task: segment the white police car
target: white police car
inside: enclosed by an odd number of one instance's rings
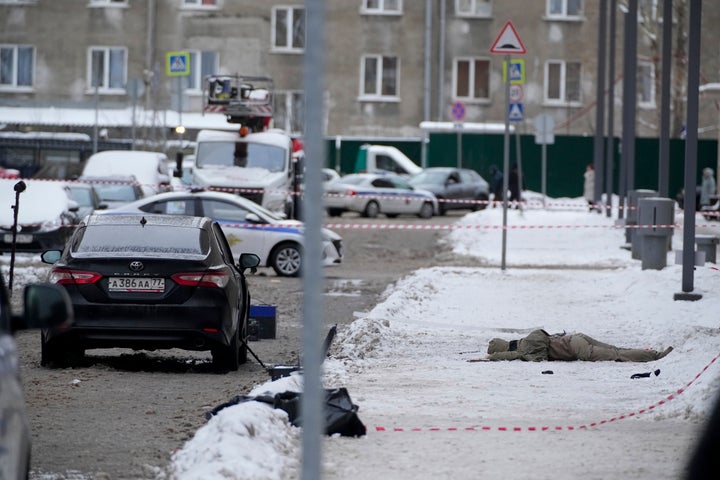
[[[206,191],[191,191],[189,192],[171,192],[154,195],[113,209],[97,212],[104,214],[131,213],[143,212],[154,214],[168,214],[202,216],[209,217],[218,222],[226,236],[234,255],[238,256],[242,253],[254,253],[260,258],[260,265],[270,267],[280,276],[299,276],[302,267],[303,221],[284,219],[248,199],[229,193]],[[342,238],[330,229],[323,229],[323,262],[326,267],[342,263]]]

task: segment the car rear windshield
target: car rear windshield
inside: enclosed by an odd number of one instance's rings
[[[71,246],[71,251],[76,257],[89,256],[95,257],[102,256],[173,256],[185,258],[203,258],[207,256],[210,246],[210,239],[207,231],[198,228],[157,226],[147,225],[143,227],[135,227],[129,228],[123,225],[97,225],[90,227],[84,227],[75,238]]]
[[[133,185],[128,183],[127,184],[119,183],[115,184],[110,183],[106,184],[96,184],[95,188],[102,200],[107,201],[124,201],[129,203],[138,199],[137,191]]]

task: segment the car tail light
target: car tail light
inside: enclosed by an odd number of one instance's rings
[[[62,268],[53,268],[50,273],[49,280],[51,283],[64,284],[74,284],[78,285],[85,284],[93,284],[102,278],[101,274],[95,272],[74,270]]]
[[[224,270],[217,271],[193,272],[175,274],[171,276],[172,280],[179,285],[197,287],[224,288],[229,283],[230,277],[230,273]]]
[[[353,196],[357,195],[357,191],[352,189],[348,189],[346,192],[346,195],[349,196]]]

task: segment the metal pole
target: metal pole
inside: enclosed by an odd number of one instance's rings
[[[662,55],[661,92],[661,109],[658,168],[658,192],[660,197],[669,197],[669,154],[670,112],[670,101],[672,50],[671,42],[672,40],[672,0],[664,0],[663,5]]]
[[[593,194],[595,205],[599,205],[599,203],[603,189],[604,169],[604,148],[605,104],[604,100],[606,76],[606,56],[607,4],[607,0],[600,0],[599,7],[598,45],[597,58],[598,65],[597,70],[596,103],[596,120],[594,144],[594,156],[593,161],[596,178]]]
[[[445,108],[444,110],[443,106],[445,102],[444,95],[445,53],[446,18],[445,10],[446,10],[445,0],[440,0],[440,25],[438,53],[438,107],[437,116],[439,121],[443,121]]]
[[[432,40],[432,8],[433,0],[426,0],[425,7],[425,21],[424,62],[424,96],[423,101],[424,111],[423,120],[430,120],[431,110],[431,51],[433,43]]]
[[[302,335],[303,393],[301,398],[302,440],[302,463],[301,480],[317,480],[321,478],[321,452],[324,429],[323,412],[324,398],[321,380],[321,365],[323,360],[321,350],[321,333],[323,321],[322,296],[323,278],[322,263],[322,239],[321,235],[322,221],[322,189],[321,168],[325,157],[322,126],[325,84],[324,41],[324,0],[305,0],[306,14],[306,43],[303,78],[305,98],[305,122],[304,133],[306,157],[305,203],[309,208],[305,208],[305,237],[303,279],[303,326]]]
[[[522,211],[523,210],[522,195],[524,180],[522,162],[521,144],[519,130],[519,124],[515,124],[515,135],[516,157],[518,168],[518,187],[520,191],[520,196],[519,200],[518,209]]]
[[[623,72],[623,121],[620,189],[620,203],[621,209],[619,213],[620,218],[624,217],[623,207],[627,206],[626,198],[628,190],[634,189],[634,155],[636,107],[636,97],[637,87],[636,83],[637,71],[637,14],[638,0],[628,0],[628,12],[625,17],[624,59]]]
[[[14,185],[15,197],[15,204],[13,207],[13,217],[12,240],[10,267],[9,278],[9,293],[12,297],[13,289],[14,268],[16,248],[17,234],[17,227],[19,207],[19,196],[26,188],[25,182],[19,181]]]
[[[609,80],[608,91],[608,118],[606,147],[605,151],[606,157],[606,166],[605,171],[606,179],[605,183],[606,193],[606,215],[608,218],[612,216],[614,172],[615,141],[614,134],[615,88],[615,47],[617,8],[617,0],[610,0],[610,19],[608,67],[608,76]]]
[[[456,132],[456,162],[457,168],[462,168],[462,122],[455,122]]]
[[[701,22],[701,10],[702,0],[689,0],[688,62],[687,77],[687,113],[686,126],[684,184],[685,190],[684,201],[682,290],[686,294],[694,290],[695,225],[696,199],[697,142],[698,138],[699,85],[699,72],[701,40],[700,36]],[[693,295],[689,297],[685,294],[681,299],[697,300],[700,295]]]
[[[510,143],[509,136],[509,112],[508,112],[510,101],[510,76],[509,72],[510,60],[510,55],[505,55],[505,65],[508,70],[506,75],[505,90],[505,105],[504,103],[505,117],[504,144],[503,159],[503,221],[502,238],[501,261],[501,269],[506,270],[506,259],[507,227],[508,192],[509,184],[509,147]]]

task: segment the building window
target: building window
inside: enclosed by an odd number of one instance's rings
[[[101,91],[120,90],[112,93],[124,93],[124,88],[126,84],[127,74],[127,50],[123,47],[90,47],[88,51],[88,74],[87,83],[93,91],[96,87]]]
[[[637,90],[638,106],[642,108],[646,108],[650,109],[655,108],[655,65],[651,62],[638,62]]]
[[[402,13],[402,0],[362,0],[361,14],[398,14]]]
[[[551,61],[546,63],[545,74],[545,99],[547,103],[566,104],[577,103],[581,101],[581,94],[580,90],[581,82],[581,62]]]
[[[93,7],[116,6],[128,6],[128,0],[90,0],[89,6]]]
[[[455,7],[456,15],[460,16],[475,17],[490,17],[492,14],[492,0],[455,0]]]
[[[189,56],[190,71],[187,80],[188,82],[187,87],[188,93],[200,94],[205,87],[204,80],[208,75],[217,75],[219,62],[217,53],[213,51],[206,51],[188,50]]]
[[[582,14],[582,0],[547,0],[547,16],[553,18],[579,18]]]
[[[0,88],[17,89],[27,89],[32,88],[34,80],[34,47],[25,45],[0,45]]]
[[[303,52],[305,45],[305,10],[301,7],[274,7],[272,11],[272,20],[273,50],[278,51],[286,51]]]
[[[183,7],[193,8],[214,7],[218,7],[218,0],[183,0]]]
[[[304,96],[302,92],[294,91],[287,91],[285,92],[276,92],[274,96],[273,115],[273,119],[274,127],[282,129],[291,134],[302,134],[304,121]]]
[[[638,19],[640,22],[653,21],[657,20],[657,0],[639,0],[638,7]]]
[[[474,58],[457,58],[454,63],[453,75],[454,93],[454,98],[466,100],[489,100],[490,66],[490,62],[488,59]]]
[[[385,99],[389,97],[397,98],[398,94],[399,61],[397,57],[374,55],[367,55],[363,57],[361,67],[361,96],[367,98],[380,98]]]

